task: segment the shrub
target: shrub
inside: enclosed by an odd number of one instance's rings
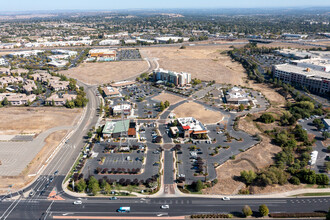
[[[248,205],[245,205],[242,210],[242,211],[245,216],[246,217],[251,216],[253,213],[251,209]]]
[[[272,123],[276,120],[275,119],[272,114],[268,113],[263,113],[259,118],[258,120],[262,122],[267,124]]]
[[[300,185],[300,181],[299,178],[298,178],[294,176],[290,178],[289,182],[294,185]]]
[[[259,213],[263,216],[267,216],[269,214],[269,210],[267,206],[264,204],[263,204],[259,206]]]

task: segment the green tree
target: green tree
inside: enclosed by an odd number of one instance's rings
[[[166,109],[167,108],[171,105],[170,104],[169,101],[166,100],[164,104]]]
[[[87,185],[86,184],[85,180],[83,179],[79,180],[79,181],[76,185],[75,187],[78,192],[82,192],[85,191]]]
[[[268,113],[264,113],[259,117],[259,121],[260,121],[267,124],[272,123],[276,120],[275,119],[272,114]]]
[[[268,216],[269,212],[269,211],[268,207],[264,204],[263,204],[259,206],[259,213],[263,216]]]
[[[330,220],[330,207],[329,210],[326,216],[326,220]]]
[[[198,193],[199,192],[203,189],[203,184],[201,180],[198,180],[195,185],[195,189]]]
[[[161,101],[159,106],[160,110],[160,111],[164,111],[165,107],[164,103]]]
[[[97,195],[97,194],[100,190],[99,184],[97,183],[93,183],[91,187],[91,191],[94,196]]]
[[[2,102],[2,105],[5,106],[9,105],[9,101],[8,101],[7,97],[5,97]]]
[[[88,138],[91,138],[93,134],[90,130],[87,134]]]
[[[248,217],[252,215],[253,213],[251,209],[248,205],[245,205],[242,210],[242,211],[246,218],[247,217]]]
[[[111,187],[109,183],[107,182],[106,181],[104,188],[104,190],[106,194],[110,194],[111,190]]]
[[[330,133],[325,131],[322,133],[323,138],[326,140],[329,138],[330,138]]]
[[[239,111],[243,111],[245,108],[243,104],[240,104],[239,107]]]
[[[243,170],[245,171],[241,171],[241,174],[240,172],[242,180],[248,185],[249,185],[255,180],[257,176],[255,172],[252,170],[247,171]]]
[[[321,185],[328,185],[329,183],[329,177],[325,174],[317,174],[316,177],[316,184]]]

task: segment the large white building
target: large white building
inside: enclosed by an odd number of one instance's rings
[[[305,87],[309,90],[313,92],[324,94],[330,92],[330,73],[323,71],[316,70],[291,64],[283,64],[279,65],[275,65],[273,68],[274,77],[277,78],[286,83],[298,85]]]
[[[330,59],[314,58],[313,59],[309,59],[297,60],[291,61],[292,64],[298,66],[298,67],[309,68],[314,70],[326,72],[330,72]]]
[[[120,45],[121,44],[120,40],[110,39],[106,39],[108,40],[103,40],[99,42],[99,45]]]
[[[15,52],[8,55],[11,57],[15,57],[13,56],[21,57],[25,57],[36,56],[45,52],[44,50],[32,50],[28,51],[23,51]]]
[[[7,64],[5,59],[4,58],[0,58],[0,66],[5,66]]]
[[[189,41],[189,38],[184,37],[170,36],[168,37],[156,37],[155,39],[156,43],[166,43],[170,41],[170,40],[175,43],[179,41],[179,40],[183,40],[181,41],[185,42]]]
[[[69,57],[75,56],[77,55],[77,51],[65,50],[58,49],[50,51],[54,54],[59,54],[66,55],[71,56]]]
[[[183,72],[179,73],[167,70],[164,70],[160,68],[160,69],[156,70],[155,69],[153,74],[155,82],[156,81],[162,81],[166,83],[172,83],[176,86],[183,86],[191,83],[191,74]]]

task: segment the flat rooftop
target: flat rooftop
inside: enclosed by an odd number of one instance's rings
[[[275,65],[275,69],[281,71],[295,73],[301,74],[311,78],[323,79],[330,80],[330,73],[325,72],[311,69],[308,70],[308,72],[306,67],[299,67],[294,65],[288,64],[282,64],[280,65]]]

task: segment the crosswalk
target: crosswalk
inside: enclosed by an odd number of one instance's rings
[[[328,198],[319,198],[311,199],[307,198],[305,199],[292,199],[287,202],[294,204],[293,203],[299,204],[310,203],[328,203],[328,204],[330,203],[330,199]]]

